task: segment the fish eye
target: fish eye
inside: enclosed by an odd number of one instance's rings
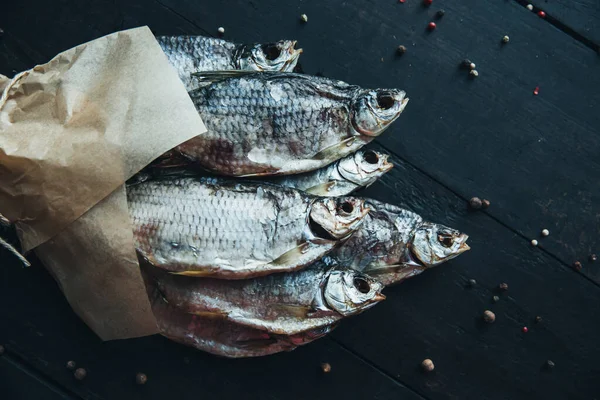
[[[276,45],[272,44],[262,45],[263,54],[264,53],[266,58],[271,61],[275,60],[280,56],[281,52],[281,51]]]
[[[444,235],[438,235],[438,240],[443,246],[448,248],[452,246],[454,241],[453,240],[452,236]]]
[[[354,210],[354,206],[349,201],[345,201],[341,206],[341,210],[349,214]]]
[[[393,97],[392,97],[391,93],[387,92],[377,93],[377,102],[379,106],[380,107],[384,109],[388,109],[392,108],[395,102]]]
[[[377,154],[373,151],[368,151],[364,153],[364,158],[367,163],[372,164],[376,164],[379,162],[379,158]]]
[[[357,278],[354,278],[353,283],[355,287],[359,292],[364,294],[369,293],[370,289],[370,284],[364,279],[359,277],[355,277]]]

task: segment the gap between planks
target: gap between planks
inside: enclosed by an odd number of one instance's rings
[[[532,4],[534,8],[531,12],[536,13],[536,14],[540,11],[544,11],[545,15],[544,20],[559,30],[581,43],[587,47],[600,54],[600,44],[597,43],[581,34],[569,26],[559,20],[555,18],[546,11],[530,2],[526,0],[513,0],[517,3],[523,7],[525,7],[529,4]]]
[[[336,339],[332,336],[328,336],[328,339],[332,342],[337,345],[343,350],[355,357],[382,375],[391,380],[396,384],[401,386],[409,390],[424,400],[430,400],[430,399],[409,385],[401,381],[398,376],[394,376],[387,372],[376,364],[358,353],[345,345]]]
[[[2,359],[6,361],[14,367],[20,370],[42,384],[50,390],[63,397],[66,399],[79,400],[79,399],[83,400],[84,398],[72,391],[55,380],[51,377],[43,373],[39,369],[32,365],[7,345],[5,348],[5,352],[2,356]]]

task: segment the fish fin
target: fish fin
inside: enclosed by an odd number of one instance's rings
[[[328,147],[322,150],[313,156],[312,159],[319,160],[326,160],[339,159],[341,154],[345,153],[347,147],[356,139],[353,137],[349,137],[334,145]]]
[[[213,83],[224,80],[230,78],[250,75],[260,73],[260,71],[244,70],[224,70],[222,71],[213,71],[197,72],[191,73],[191,76],[195,78],[200,82],[205,83]]]
[[[261,172],[257,172],[242,175],[236,176],[240,178],[253,177],[257,177],[268,176],[277,175],[281,174],[281,169],[267,166],[263,167],[265,168],[261,168]]]
[[[292,315],[296,317],[301,319],[305,318],[310,315],[310,313],[314,312],[313,308],[309,306],[290,304],[273,304],[269,308],[276,311],[280,311],[286,314]]]
[[[405,264],[380,264],[382,265],[369,266],[362,271],[366,274],[373,275],[380,273],[385,273],[401,269],[407,267]]]
[[[253,339],[235,340],[236,347],[237,346],[244,349],[260,348],[277,343],[277,339],[270,337],[263,338]]]
[[[304,242],[299,245],[283,254],[268,264],[275,267],[279,267],[289,265],[296,265],[298,260],[302,258],[306,253],[311,244],[310,242]]]
[[[197,277],[201,277],[214,276],[216,272],[212,271],[200,270],[197,270],[193,271],[170,271],[168,272],[174,275],[179,275]]]
[[[304,190],[306,192],[313,195],[322,196],[327,196],[330,191],[337,183],[337,181],[330,181],[325,183],[317,185]]]
[[[215,312],[209,311],[190,311],[189,314],[192,314],[201,317],[205,318],[220,319],[225,319],[228,317],[229,313],[225,312],[213,311]]]

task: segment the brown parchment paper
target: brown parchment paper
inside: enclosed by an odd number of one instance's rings
[[[157,332],[137,263],[123,183],[154,159],[174,147],[206,130],[183,85],[148,28],[143,27],[112,34],[81,45],[61,53],[47,63],[16,75],[8,83],[0,77],[0,89],[4,88],[0,100],[0,213],[15,223],[24,251],[35,249],[36,253],[57,280],[73,309],[104,340],[137,337]]]

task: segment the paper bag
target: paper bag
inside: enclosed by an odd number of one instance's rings
[[[147,298],[136,257],[126,201],[124,182],[160,155],[206,130],[187,92],[149,29],[143,27],[112,34],[81,45],[59,54],[49,62],[19,74],[9,81],[0,79],[2,94],[0,101],[0,213],[15,223],[24,251],[33,249],[58,282],[72,307],[87,324],[104,340],[136,337],[156,333],[157,329]]]

